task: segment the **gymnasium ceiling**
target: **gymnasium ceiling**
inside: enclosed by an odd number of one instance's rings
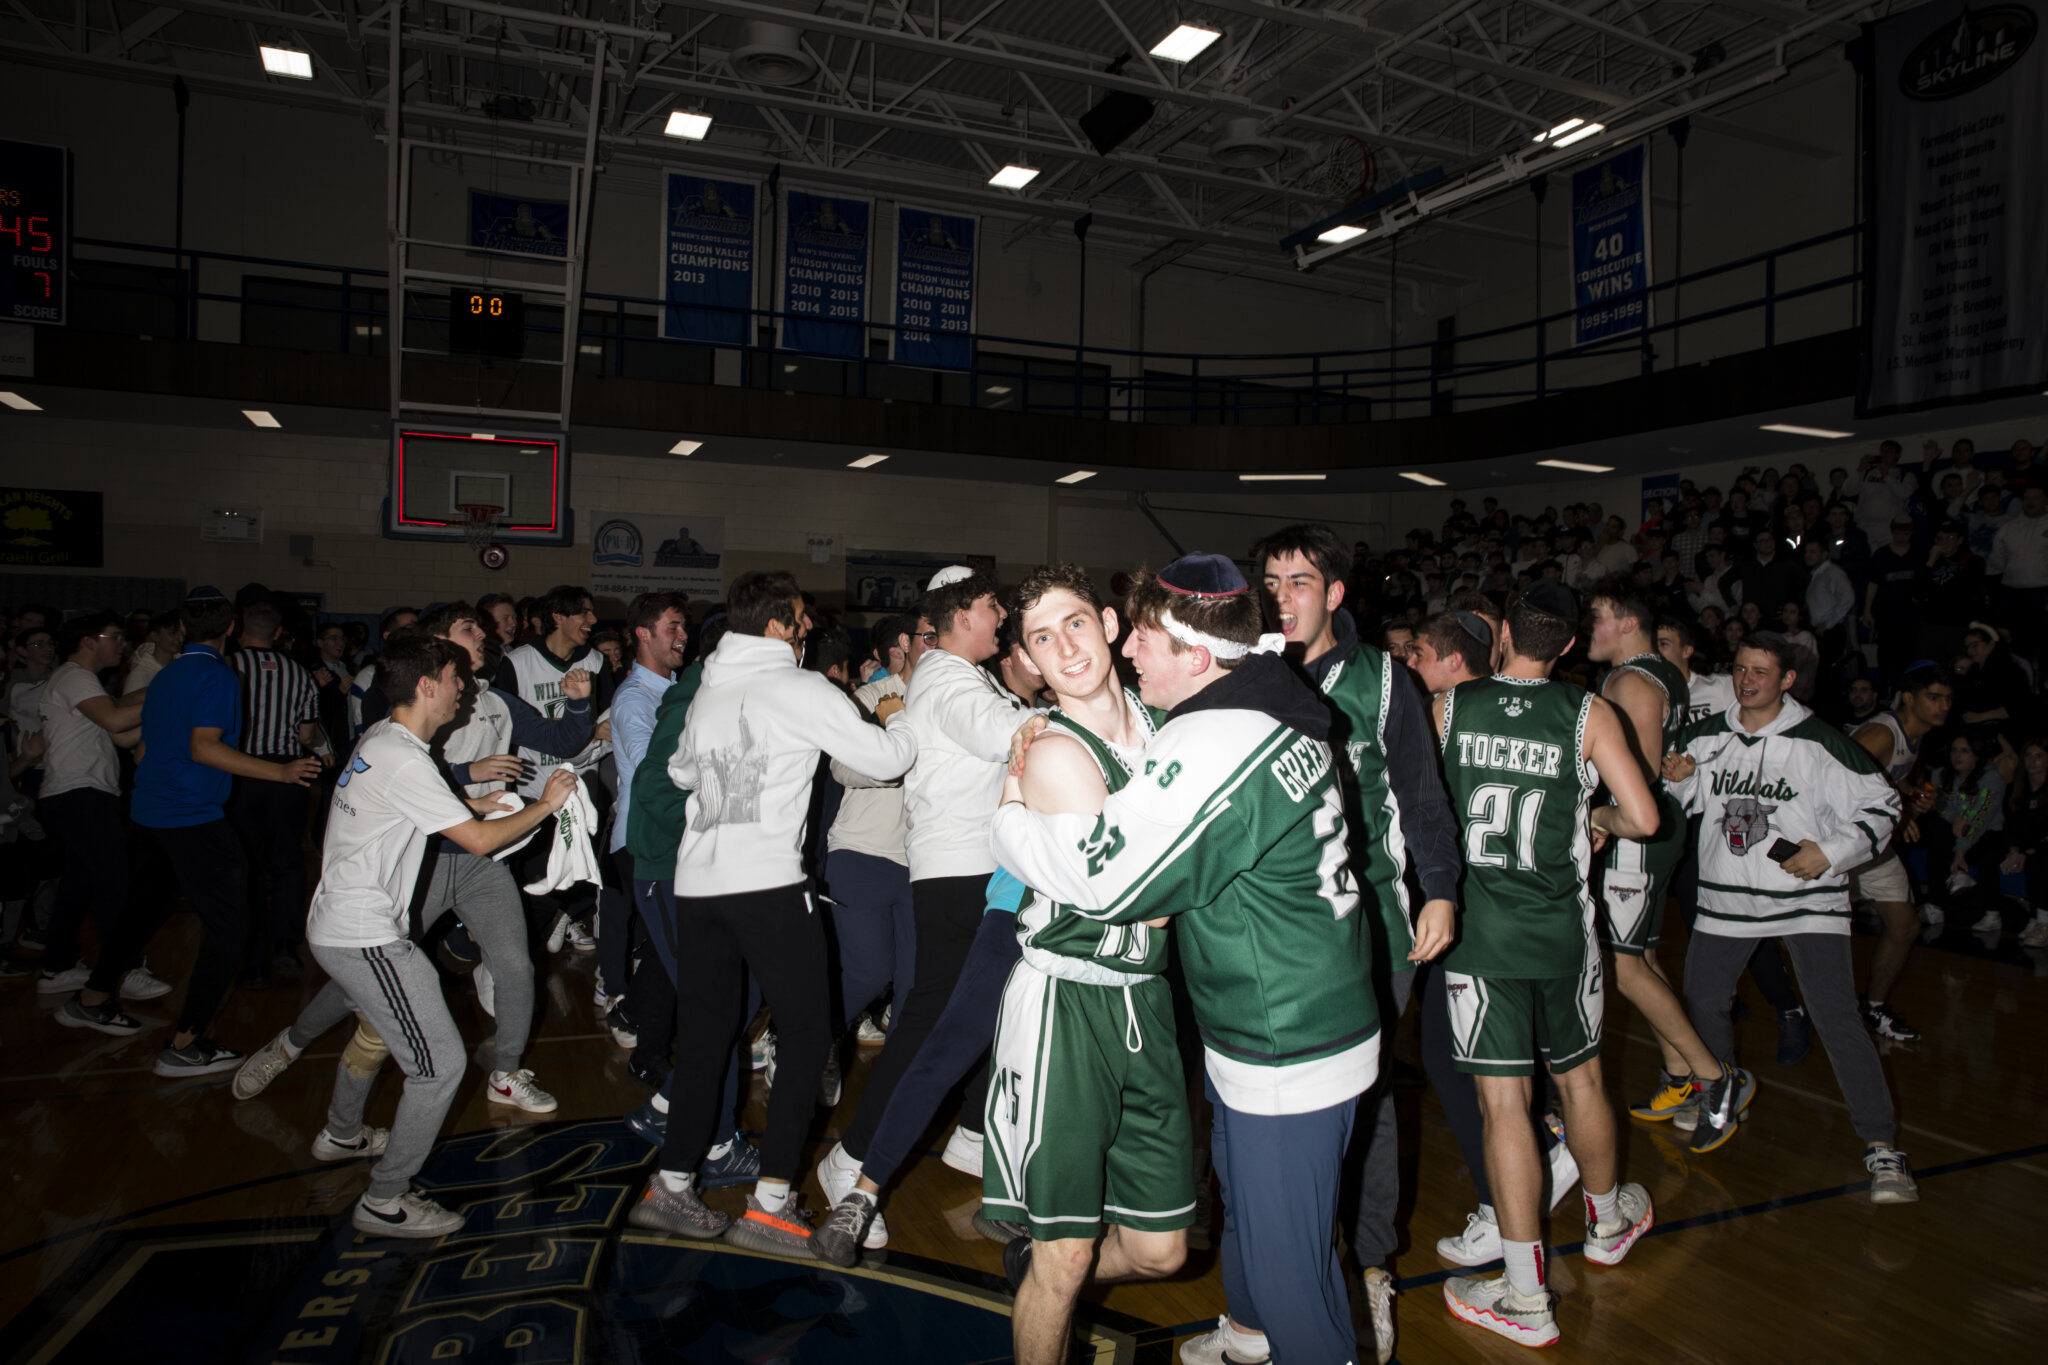
[[[1564,166],[1680,116],[1786,148],[1799,138],[1728,119],[1741,102],[1857,34],[1857,22],[1912,4],[1794,0],[1086,0],[538,0],[412,0],[403,7],[401,71],[407,133],[449,145],[530,149],[534,156],[581,157],[599,40],[606,46],[597,156],[601,162],[783,171],[808,183],[979,209],[1004,243],[1044,232],[1064,238],[1077,217],[1093,214],[1091,239],[1144,266],[1175,262],[1285,280],[1295,271],[1279,240],[1407,177],[1441,170],[1449,187],[1472,184],[1475,197],[1405,231],[1426,240],[1483,199],[1485,188]],[[358,112],[381,131],[389,93],[388,3],[352,0],[0,0],[0,57],[217,93]],[[1121,144],[1099,153],[1078,122],[1100,99],[1121,92],[1153,102],[1155,112]],[[1386,278],[1385,246],[1377,238],[1320,265],[1317,278],[1335,292],[1377,292]],[[1148,49],[1181,23],[1217,31],[1222,37],[1185,65],[1150,56]],[[779,44],[759,23],[792,27],[798,80],[782,84],[750,49]],[[310,81],[265,75],[256,55],[263,44],[311,53]],[[1402,275],[1426,283],[1462,284],[1453,256],[1410,251]],[[1568,148],[1539,146],[1533,138],[1571,118],[1602,122],[1610,131]],[[701,144],[662,136],[669,112],[707,112],[715,122]],[[1040,170],[1022,191],[991,188],[990,173],[1012,161]]]

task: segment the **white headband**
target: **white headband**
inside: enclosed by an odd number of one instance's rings
[[[1176,618],[1169,605],[1161,611],[1159,619],[1163,629],[1182,644],[1190,648],[1200,647],[1208,650],[1214,658],[1231,660],[1255,653],[1280,653],[1284,644],[1284,636],[1277,634],[1262,634],[1256,646],[1248,646],[1238,642],[1211,636],[1197,630]]]

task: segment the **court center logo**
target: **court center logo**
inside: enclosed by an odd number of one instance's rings
[[[637,528],[632,522],[622,519],[612,519],[599,526],[593,537],[593,564],[599,566],[640,567],[643,561],[641,536]]]
[[[1923,101],[1941,100],[1961,95],[1987,85],[2019,62],[2037,36],[2038,24],[2034,11],[2023,5],[2000,5],[1965,10],[1953,23],[1940,26],[1908,54],[1899,71],[1899,87],[1908,98]]]

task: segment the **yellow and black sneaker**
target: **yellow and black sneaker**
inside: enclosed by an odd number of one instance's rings
[[[1695,1108],[1698,1102],[1699,1087],[1691,1076],[1675,1077],[1660,1071],[1661,1087],[1646,1103],[1631,1106],[1629,1111],[1633,1117],[1650,1121],[1670,1121],[1682,1112]]]

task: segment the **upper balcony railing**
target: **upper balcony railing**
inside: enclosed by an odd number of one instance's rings
[[[985,333],[969,333],[971,364],[955,371],[913,367],[887,359],[889,337],[903,328],[864,323],[869,357],[820,356],[774,344],[782,313],[744,309],[755,345],[725,348],[658,336],[662,300],[592,291],[585,294],[575,353],[579,373],[938,403],[1112,420],[1241,425],[1298,425],[1437,415],[1538,398],[1850,327],[1857,319],[1859,226],[1853,225],[1662,281],[1603,306],[1648,296],[1651,325],[1624,336],[1587,345],[1571,344],[1576,308],[1505,325],[1379,347],[1278,353],[1215,353],[1088,346]],[[74,257],[73,327],[89,330],[361,355],[384,355],[390,327],[385,271],[80,237],[74,244],[93,253]],[[413,289],[404,308],[407,354],[448,357],[447,297]],[[526,354],[494,365],[560,365],[561,309],[526,295]]]

